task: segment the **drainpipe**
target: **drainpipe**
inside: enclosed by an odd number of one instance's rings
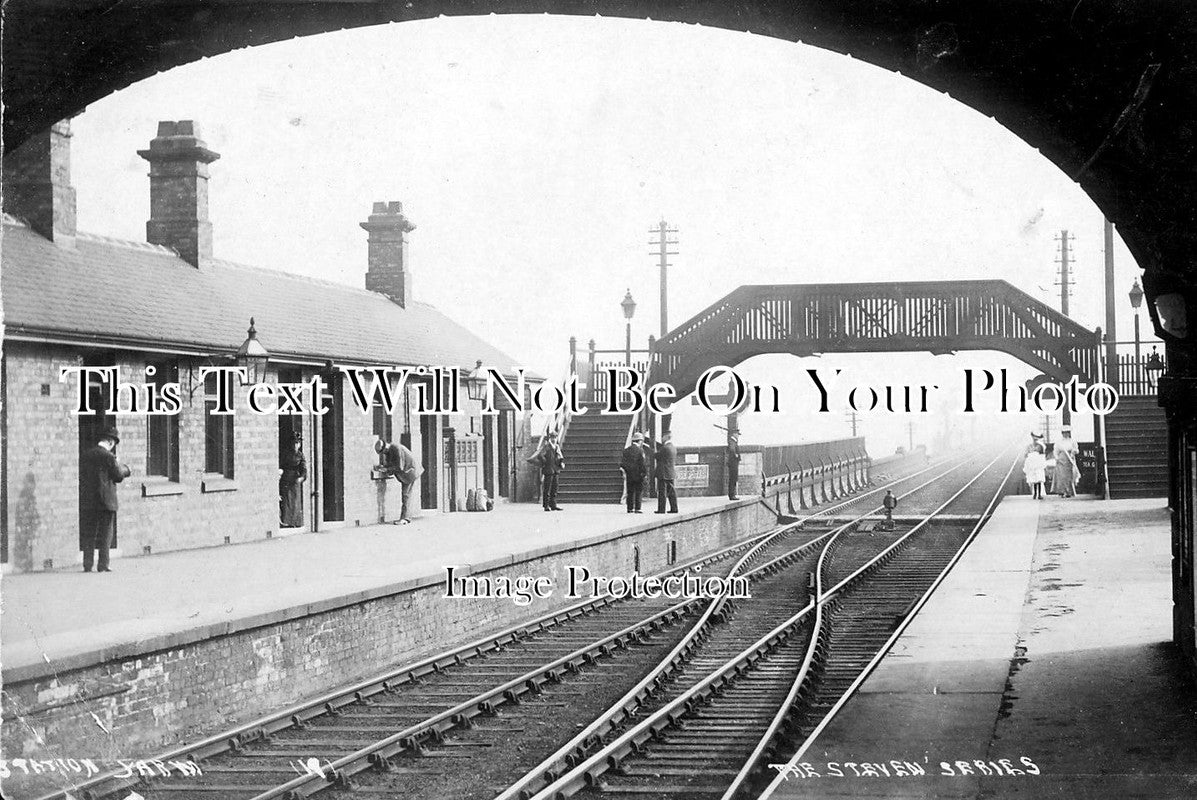
[[[312,501],[311,520],[311,532],[319,532],[320,528],[321,495],[320,490],[320,435],[316,421],[320,417],[312,416],[312,453],[310,474],[312,487],[311,494]]]

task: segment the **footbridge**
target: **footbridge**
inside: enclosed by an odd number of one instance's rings
[[[732,366],[758,354],[781,353],[807,356],[819,353],[866,353],[922,351],[944,354],[967,350],[997,350],[1019,358],[1052,379],[1065,382],[1075,375],[1088,383],[1097,379],[1098,335],[1003,280],[757,285],[741,286],[659,340],[651,353],[649,383],[669,382],[680,397],[690,393],[705,370],[716,365]]]

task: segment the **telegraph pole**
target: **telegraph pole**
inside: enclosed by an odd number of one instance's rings
[[[847,412],[847,417],[850,423],[853,438],[857,437],[857,430],[859,415],[854,409]]]
[[[679,244],[676,238],[670,239],[670,236],[678,234],[678,229],[669,227],[667,222],[662,218],[658,227],[650,229],[650,233],[656,234],[657,238],[650,240],[649,244],[656,246],[656,250],[650,252],[651,255],[657,255],[659,259],[660,281],[660,336],[664,337],[668,332],[667,313],[667,268],[672,265],[668,262],[668,256],[677,255],[678,251],[672,251],[668,248]]]
[[[1104,380],[1120,390],[1116,339],[1115,273],[1113,247],[1113,226],[1110,220],[1103,218],[1104,269],[1105,289],[1105,351]],[[1105,428],[1104,417],[1095,415],[1093,421],[1097,476],[1097,485],[1102,491],[1104,499],[1109,499],[1107,456],[1105,448]]]
[[[1067,230],[1062,230],[1060,236],[1056,238],[1060,245],[1060,255],[1056,262],[1060,264],[1060,278],[1057,283],[1060,287],[1060,310],[1066,317],[1069,313],[1069,304],[1070,288],[1073,282],[1070,276],[1070,263],[1069,242],[1076,238],[1069,235]]]
[[[1113,225],[1108,219],[1104,219],[1104,261],[1105,283],[1106,382],[1117,385],[1118,370],[1116,345],[1115,276],[1113,248]]]
[[[1060,255],[1057,261],[1060,266],[1060,278],[1058,282],[1060,289],[1060,301],[1061,311],[1066,317],[1069,313],[1069,302],[1070,290],[1073,282],[1070,276],[1070,264],[1069,241],[1075,238],[1069,235],[1067,230],[1062,230],[1057,240],[1060,244]],[[1062,425],[1070,425],[1070,411],[1066,404],[1062,410]]]

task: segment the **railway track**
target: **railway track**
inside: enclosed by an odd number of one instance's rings
[[[509,717],[524,704],[542,703],[540,710],[575,705],[584,686],[621,687],[663,659],[684,638],[701,643],[703,636],[686,636],[686,626],[678,624],[708,611],[703,619],[726,613],[726,604],[700,599],[684,601],[620,600],[608,597],[587,601],[277,713],[159,756],[160,762],[180,761],[199,765],[198,774],[179,778],[104,775],[69,790],[78,798],[122,797],[132,788],[146,798],[222,800],[226,798],[301,798],[321,790],[350,788],[365,771],[389,777],[439,772],[414,768],[409,762],[426,760],[431,751],[471,745],[447,740],[449,732],[494,733],[509,741],[513,726],[488,721],[501,711]],[[801,523],[844,512],[879,495],[880,486],[808,515],[800,521],[671,569],[729,575],[761,563],[760,575],[769,575],[780,555],[826,534],[801,530]],[[615,657],[634,650],[641,654],[641,660]],[[43,800],[65,798],[65,791],[44,794]],[[566,702],[542,699],[555,691]],[[888,485],[913,479],[908,475]]]
[[[757,770],[757,790],[751,795],[768,799],[791,767],[801,760],[824,730],[867,679],[945,577],[992,514],[1019,463],[1016,459],[1001,475],[1000,486],[987,501],[977,521],[955,537],[941,534],[921,543],[921,547],[898,547],[891,555],[894,563],[868,569],[891,569],[882,580],[873,579],[836,598],[818,631],[819,649],[813,652],[819,679],[804,686],[806,705],[788,719],[792,735],[785,745],[771,750],[770,775]],[[985,484],[979,481],[968,484],[957,499],[973,502],[984,498]],[[899,580],[901,560],[922,564],[924,569],[917,579],[913,570],[906,582]],[[914,602],[902,608],[892,624],[886,624],[887,616],[915,594]],[[851,577],[846,583],[859,580],[868,570]],[[997,472],[1003,472],[1000,460]]]
[[[567,770],[553,769],[539,776],[528,776],[498,797],[562,798],[571,796],[657,798],[748,797],[763,784],[765,765],[789,757],[794,739],[807,735],[832,708],[902,620],[955,557],[999,497],[1009,472],[1000,455],[966,481],[955,481],[948,491],[939,480],[963,468],[959,464],[900,496],[902,505],[931,505],[931,510],[891,533],[878,534],[865,515],[846,522],[803,547],[778,574],[776,583],[753,584],[753,599],[741,601],[726,634],[710,634],[701,657],[676,670],[670,690],[660,692],[641,705],[618,734],[610,735],[602,746],[572,752]],[[983,512],[975,506],[978,495],[993,499]],[[947,515],[951,522],[933,526],[932,520]]]

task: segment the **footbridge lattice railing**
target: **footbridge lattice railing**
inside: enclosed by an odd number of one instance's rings
[[[1097,334],[1001,279],[960,281],[889,283],[756,285],[741,286],[659,340],[652,353],[649,382],[670,382],[680,396],[690,393],[704,370],[720,364],[730,366],[753,356],[768,353],[789,353],[802,356],[828,352],[860,353],[914,351],[949,353],[964,350],[998,350],[1019,358],[1055,380],[1066,381],[1075,376],[1088,383],[1097,379]]]

